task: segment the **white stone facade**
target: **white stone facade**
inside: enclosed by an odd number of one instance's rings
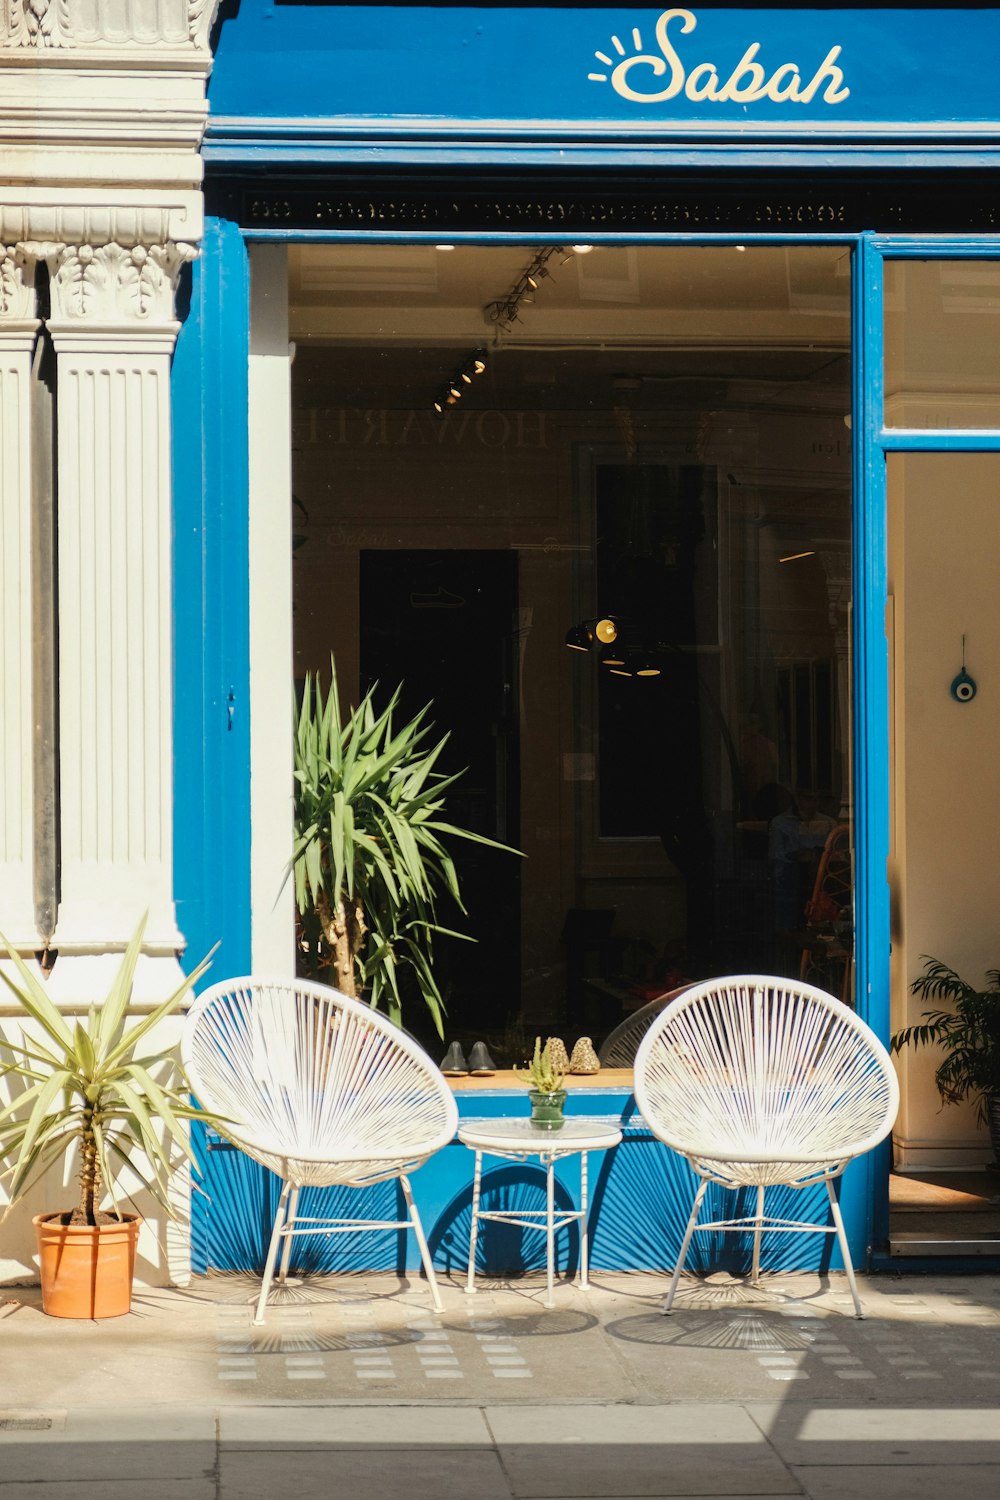
[[[205,124],[210,32],[217,0],[0,0],[0,717],[0,930],[22,953],[57,952],[50,991],[70,1011],[103,994],[142,912],[150,913],[135,998],[148,1004],[176,988],[182,942],[173,907],[171,436],[169,367],[177,330],[174,301],[180,270],[198,251],[203,225],[200,146]],[[30,1274],[32,1249],[28,1206],[4,1225],[0,1280]],[[152,1280],[184,1276],[151,1242],[141,1256]],[[0,995],[0,1017],[17,1013]],[[46,620],[57,626],[58,660]]]

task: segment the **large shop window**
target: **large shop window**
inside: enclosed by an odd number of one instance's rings
[[[852,998],[852,800],[849,758],[851,551],[849,251],[842,247],[358,247],[315,245],[292,250],[289,288],[293,342],[294,621],[296,676],[327,671],[334,653],[343,695],[353,701],[374,680],[386,695],[401,682],[410,709],[430,701],[451,768],[467,768],[449,804],[456,821],[519,847],[525,860],[456,847],[474,944],[443,944],[439,958],[452,1034],[469,1039],[557,1024],[597,1040],[634,1008],[690,979],[747,969],[801,975]],[[415,1004],[403,1017],[418,1033],[426,1023]]]
[[[1000,338],[1000,261],[966,259],[885,261],[885,425],[891,428],[1000,429],[1000,362],[997,343]]]

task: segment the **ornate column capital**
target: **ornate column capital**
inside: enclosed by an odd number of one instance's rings
[[[161,44],[207,51],[211,29],[220,0],[130,0],[124,7],[113,0],[0,0],[0,48],[21,49],[123,48]]]
[[[194,245],[169,242],[164,244],[124,246],[114,242],[101,246],[82,245],[38,246],[49,267],[51,304],[50,325],[56,333],[96,331],[139,332],[149,330],[176,331],[174,299],[181,266],[198,254]]]
[[[34,282],[36,260],[27,251],[23,245],[0,245],[0,329],[34,321],[36,313],[36,296]]]
[[[62,47],[72,44],[72,24],[69,0],[3,0],[2,9],[4,40],[6,46],[18,48]]]

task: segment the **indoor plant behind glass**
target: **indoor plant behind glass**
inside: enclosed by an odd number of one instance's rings
[[[947,964],[924,955],[925,972],[912,983],[910,991],[923,998],[948,1002],[951,1009],[924,1011],[922,1022],[897,1030],[891,1038],[891,1050],[898,1053],[904,1046],[941,1045],[944,1054],[935,1071],[935,1081],[943,1102],[958,1103],[969,1098],[976,1103],[979,1119],[988,1125],[993,1152],[1000,1165],[1000,969],[987,971],[987,988],[978,990]]]
[[[540,1129],[553,1130],[561,1128],[564,1122],[563,1112],[567,1095],[564,1085],[566,1071],[554,1060],[550,1038],[543,1046],[540,1037],[536,1037],[533,1056],[525,1066],[527,1071],[515,1070],[515,1075],[529,1087],[529,1096],[532,1108],[531,1119],[533,1125]]]
[[[28,1028],[18,1041],[0,1037],[0,1077],[14,1083],[13,1096],[0,1104],[0,1158],[10,1179],[8,1211],[47,1168],[75,1151],[80,1193],[75,1208],[37,1215],[34,1220],[39,1250],[44,1311],[54,1316],[89,1318],[117,1316],[129,1311],[140,1215],[122,1211],[117,1177],[126,1169],[171,1216],[175,1212],[169,1198],[169,1177],[180,1159],[195,1161],[184,1122],[211,1118],[190,1104],[173,1050],[139,1053],[139,1046],[162,1020],[173,1013],[208,965],[205,959],[166,1000],[136,1019],[130,1007],[133,983],[145,925],[144,918],[128,945],[107,997],[79,1019],[65,1015],[1,934],[0,941],[16,967],[21,982],[0,970],[0,976],[21,1005]]]
[[[443,1000],[433,969],[433,942],[436,935],[475,940],[438,924],[436,903],[443,894],[464,912],[456,870],[446,843],[457,838],[517,854],[491,838],[458,827],[443,817],[447,793],[462,773],[441,773],[435,767],[448,736],[432,741],[428,705],[403,724],[397,719],[402,689],[392,692],[385,707],[376,711],[373,686],[344,720],[341,716],[335,666],[331,659],[331,686],[325,699],[320,682],[307,675],[294,733],[295,821],[292,867],[302,947],[311,977],[321,976],[350,997],[363,993],[373,1006],[383,1005],[396,1023],[401,1021],[404,975],[414,981],[442,1037]]]

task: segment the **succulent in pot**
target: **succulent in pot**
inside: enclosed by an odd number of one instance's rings
[[[558,1059],[554,1056],[551,1039],[542,1044],[541,1038],[536,1036],[533,1057],[525,1065],[525,1070],[513,1070],[520,1081],[528,1085],[532,1111],[531,1116],[532,1124],[541,1129],[554,1130],[561,1128],[564,1122],[563,1112],[567,1095],[564,1083],[566,1074]]]
[[[132,989],[145,926],[144,917],[127,947],[107,996],[80,1018],[64,1014],[4,937],[0,941],[20,977],[0,970],[0,975],[23,1011],[24,1030],[17,1039],[0,1036],[0,1078],[13,1084],[9,1097],[0,1101],[0,1161],[9,1180],[7,1213],[51,1164],[75,1154],[80,1193],[74,1207],[35,1216],[45,1312],[56,1316],[92,1318],[121,1315],[130,1309],[139,1214],[124,1211],[119,1177],[126,1170],[171,1217],[176,1213],[168,1192],[172,1173],[182,1159],[195,1164],[187,1127],[192,1120],[212,1120],[191,1103],[173,1048],[150,1052],[141,1047],[159,1024],[176,1010],[207,967],[207,958],[166,999],[138,1017],[132,1007]]]

